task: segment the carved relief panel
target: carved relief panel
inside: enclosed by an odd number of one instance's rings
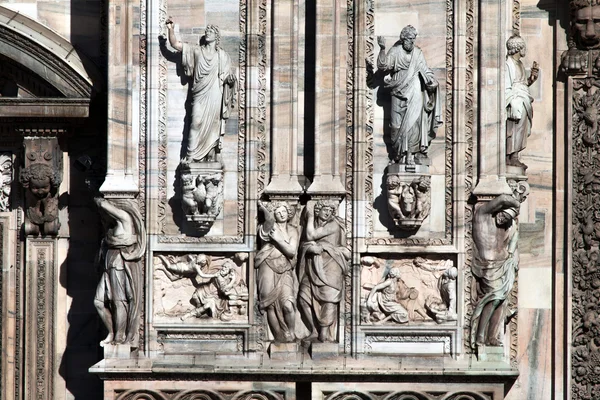
[[[232,256],[214,255],[201,253],[177,254],[164,254],[156,253],[153,260],[153,323],[158,324],[181,324],[206,325],[228,323],[248,323],[248,303],[249,295],[248,288],[247,253],[238,253]]]

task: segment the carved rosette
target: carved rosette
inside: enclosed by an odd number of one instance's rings
[[[12,157],[11,153],[3,152],[0,155],[0,212],[5,212],[10,210],[10,202],[11,186],[13,179],[13,164]]]
[[[395,173],[388,173],[386,179],[388,209],[393,220],[397,228],[404,230],[413,231],[418,229],[429,215],[431,207],[431,177],[427,175],[421,175],[410,173],[397,172]]]
[[[191,163],[187,164],[182,164],[181,173],[181,185],[182,197],[181,202],[186,221],[201,235],[208,233],[217,217],[220,214],[223,207],[223,169],[220,163]]]
[[[600,81],[591,79],[573,81],[572,118],[572,166],[573,176],[572,189],[573,193],[572,214],[572,361],[572,392],[574,400],[588,400],[600,398],[600,348],[597,341],[600,336],[600,274],[599,270],[600,260],[600,172],[600,142],[598,138],[597,122],[600,105]]]

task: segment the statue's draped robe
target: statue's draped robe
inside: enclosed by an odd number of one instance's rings
[[[225,79],[229,76],[232,66],[230,57],[221,49],[217,49],[211,56],[208,52],[208,47],[201,45],[192,45],[183,43],[182,58],[182,64],[185,74],[192,78],[191,88],[192,102],[191,122],[187,147],[187,159],[191,161],[201,161],[205,159],[211,150],[218,146],[221,133],[221,119],[228,119],[228,109],[234,100],[234,92],[228,85],[224,85]]]
[[[533,109],[532,107],[533,99],[530,93],[527,81],[526,71],[521,61],[516,61],[511,57],[507,57],[505,78],[506,82],[506,99],[507,115],[512,114],[520,119],[518,120],[508,118],[506,124],[506,154],[512,154],[523,150],[527,144],[527,139],[531,132],[531,125],[533,114]]]
[[[338,229],[335,233],[315,241],[305,241],[300,248],[299,278],[300,282],[299,298],[312,306],[319,327],[328,327],[329,338],[335,338],[337,329],[338,305],[342,298],[343,279],[346,268],[346,261],[344,255],[344,248],[345,231],[339,220],[335,217],[327,224],[336,224]],[[308,249],[316,243],[321,246],[323,250],[321,254],[309,254]]]
[[[420,152],[422,147],[427,148],[436,135],[436,129],[442,123],[441,110],[441,103],[439,97],[439,87],[429,92],[425,87],[426,81],[435,79],[433,73],[427,65],[422,52],[417,46],[408,54],[401,45],[395,45],[390,49],[385,58],[378,60],[378,68],[391,71],[390,81],[384,86],[391,91],[391,140],[396,159],[409,152],[414,153]]]
[[[259,299],[259,306],[262,311],[272,306],[284,336],[289,336],[295,334],[289,330],[284,317],[283,310],[284,304],[288,301],[295,305],[298,291],[298,280],[294,271],[294,267],[296,258],[290,259],[283,254],[271,241],[267,232],[263,232],[262,225],[259,231],[259,235],[265,244],[258,252],[255,259],[255,266],[258,270],[257,279]],[[289,241],[294,233],[295,228],[289,225],[282,231],[277,223],[273,229],[280,229],[280,233],[282,237]]]

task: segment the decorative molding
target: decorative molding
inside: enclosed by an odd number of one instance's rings
[[[158,74],[158,136],[157,140],[158,146],[157,150],[158,156],[158,166],[157,183],[158,189],[157,216],[158,232],[165,232],[166,224],[168,202],[167,195],[167,99],[167,75],[168,71],[167,60],[159,51]],[[159,0],[159,8],[158,12],[159,16],[159,26],[164,28],[167,17],[167,9],[166,0]]]
[[[285,400],[285,391],[248,390],[244,390],[237,392],[206,389],[170,390],[161,390],[136,389],[132,390],[122,391],[116,393],[116,400]]]
[[[592,400],[600,397],[600,375],[597,370],[600,359],[600,348],[596,342],[600,334],[600,307],[598,299],[600,295],[600,275],[597,267],[600,251],[600,234],[596,227],[600,222],[600,182],[596,174],[600,167],[600,160],[595,156],[600,149],[595,121],[590,120],[589,115],[595,115],[600,108],[600,81],[590,78],[573,80],[571,149],[572,153],[572,164],[570,168],[573,172],[572,183],[572,272],[572,334],[571,367],[572,379],[571,393],[573,400]]]
[[[367,354],[371,353],[372,347],[372,343],[384,342],[389,343],[443,343],[444,349],[444,354],[452,355],[452,345],[453,341],[452,334],[446,332],[434,333],[429,332],[425,334],[421,334],[417,332],[396,332],[390,333],[376,334],[370,334],[372,333],[365,334],[366,338],[364,343],[365,351]]]
[[[512,8],[513,30],[513,34],[518,35],[520,35],[521,19],[521,7],[520,0],[513,0],[512,4]]]
[[[332,394],[324,393],[324,400],[414,400],[490,400],[493,398],[484,393],[468,391],[446,391],[442,392],[438,391],[416,391],[411,390],[407,391],[399,391],[395,392],[385,391],[349,391],[339,392]]]
[[[474,165],[473,160],[475,116],[475,80],[474,76],[475,66],[475,0],[467,0],[466,19],[466,69],[465,74],[466,78],[465,109],[465,135],[464,139],[466,144],[465,161],[465,200],[470,198],[474,188]],[[464,314],[463,319],[464,323],[463,332],[463,350],[468,354],[472,353],[470,342],[471,319],[473,311],[473,275],[471,269],[473,257],[472,225],[473,217],[473,207],[466,202],[464,210],[464,232],[465,254],[462,271],[463,277]]]
[[[354,186],[353,174],[354,154],[354,147],[353,143],[355,130],[353,113],[356,108],[355,93],[356,77],[361,75],[356,73],[355,66],[356,49],[355,28],[356,20],[357,16],[354,5],[354,0],[347,0],[347,26],[346,30],[348,45],[346,88],[346,156],[345,187],[345,198],[348,200],[353,198]],[[343,341],[344,351],[347,355],[352,353],[353,334],[352,290],[352,261],[348,261],[349,265],[343,279],[344,283],[343,292],[344,300],[341,305],[340,312],[344,332]],[[347,200],[346,205],[345,225],[346,239],[346,245],[351,251],[353,244],[352,236],[353,220],[353,202]]]
[[[268,156],[267,143],[267,74],[268,74],[267,61],[270,50],[267,46],[267,32],[268,0],[260,0],[258,7],[258,25],[257,29],[258,51],[258,90],[257,97],[258,101],[257,108],[257,120],[258,130],[256,139],[258,144],[256,154],[258,175],[257,178],[257,197],[260,198],[265,190],[267,182],[267,171],[268,167],[267,158]]]
[[[56,239],[31,239],[27,238],[27,263],[25,273],[28,284],[25,290],[26,303],[24,313],[31,317],[26,327],[27,333],[24,344],[25,354],[25,398],[42,400],[52,398],[54,383],[54,365],[55,361],[54,334],[55,325],[54,321],[55,305],[55,263]]]
[[[0,42],[6,43],[20,51],[23,56],[34,60],[45,68],[53,73],[40,74],[40,75],[49,76],[55,75],[54,80],[62,82],[62,88],[53,85],[54,88],[62,92],[67,97],[84,97],[89,98],[92,93],[92,87],[91,83],[84,79],[63,60],[31,39],[20,34],[4,25],[0,25]],[[57,84],[60,82],[53,82]]]
[[[210,329],[214,331],[186,331],[180,330],[174,331],[158,330],[157,337],[157,342],[161,345],[168,341],[179,341],[183,340],[194,341],[227,341],[236,343],[237,352],[244,352],[244,333],[240,332],[224,333],[225,329],[215,330],[215,327]]]
[[[11,205],[10,201],[11,195],[11,187],[13,180],[13,162],[12,153],[8,152],[0,152],[0,212],[5,212],[10,211]],[[1,243],[0,245],[0,249],[2,249]],[[5,264],[0,263],[1,266]]]

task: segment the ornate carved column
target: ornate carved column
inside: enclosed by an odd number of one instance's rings
[[[600,106],[600,31],[596,22],[600,12],[598,3],[570,0],[571,27],[568,39],[568,50],[562,54],[560,70],[567,75],[566,84],[565,120],[566,136],[564,140],[566,163],[569,172],[565,176],[565,186],[568,193],[565,209],[571,210],[570,214],[565,215],[565,246],[568,255],[565,264],[566,293],[565,298],[567,318],[570,322],[565,341],[567,348],[565,357],[568,375],[565,380],[565,390],[570,390],[570,398],[577,400],[598,398],[600,391],[597,369],[600,350],[598,339],[600,332],[597,321],[600,311],[598,300],[600,293],[600,280],[597,261],[600,250],[600,181],[599,177],[600,163],[598,156],[600,149],[600,138],[597,125]]]
[[[345,96],[346,56],[347,52],[344,46],[344,30],[347,24],[341,24],[345,19],[345,4],[338,0],[316,0],[316,36],[315,95],[314,99],[315,113],[314,138],[314,179],[307,192],[313,195],[325,194],[326,195],[341,196],[345,191],[341,178],[340,167],[340,157],[345,154],[345,147],[340,138],[345,137]]]

